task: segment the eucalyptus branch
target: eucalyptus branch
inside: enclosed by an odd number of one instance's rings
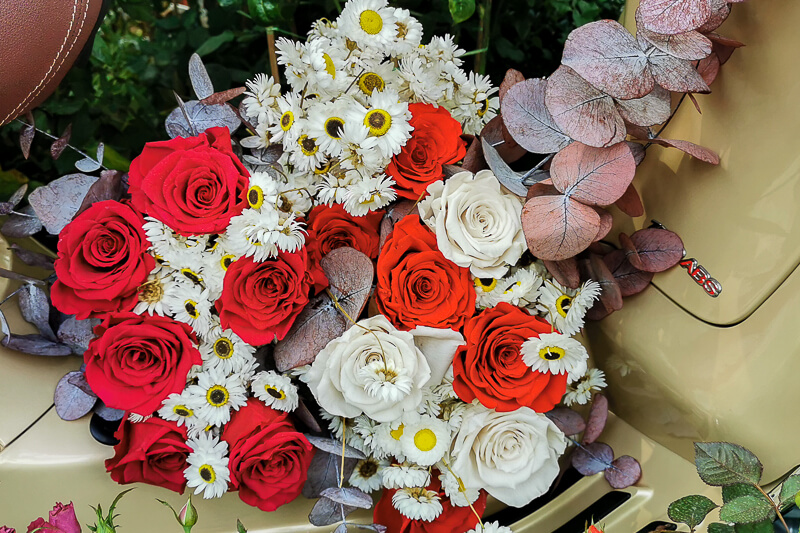
[[[15,121],[26,126],[32,127],[35,131],[42,134],[51,139],[55,141],[59,139],[59,137],[55,136],[48,132],[38,128],[35,126],[23,120],[16,118]],[[100,168],[104,170],[109,170],[103,164],[71,144],[67,143],[65,146],[80,155],[87,159],[90,159],[100,164]],[[13,213],[18,215],[27,216],[31,216],[21,213]]]

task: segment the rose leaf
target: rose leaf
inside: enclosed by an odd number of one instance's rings
[[[577,288],[580,284],[580,278],[577,261],[573,256],[564,260],[558,261],[551,261],[545,260],[543,262],[549,273],[561,284],[570,288]]]
[[[586,424],[582,416],[574,410],[567,407],[558,406],[545,414],[565,435],[575,435],[585,430]]]
[[[624,99],[640,98],[648,94],[654,87],[654,80],[648,69],[648,59],[634,37],[618,22],[611,20],[602,20],[586,24],[577,28],[570,33],[565,43],[562,59],[562,64],[571,68],[584,79],[599,90],[615,98]]]
[[[512,87],[518,83],[525,81],[525,77],[520,71],[513,69],[508,69],[500,86],[498,95],[501,107],[506,94],[510,89]]]
[[[607,148],[598,148],[575,142],[558,153],[554,158],[550,169],[552,182],[556,188],[568,197],[584,204],[603,206],[612,204],[622,196],[632,181],[636,170],[636,164],[630,149],[626,143],[621,142]]]
[[[668,508],[668,516],[672,521],[688,525],[692,529],[696,528],[712,510],[719,506],[707,497],[702,495],[690,495],[681,498],[671,503]]]
[[[603,394],[596,394],[593,399],[592,405],[586,423],[586,430],[583,437],[583,444],[588,445],[596,441],[602,433],[607,421],[608,415],[608,400]]]
[[[624,140],[626,134],[624,122],[616,108],[613,99],[594,87],[570,68],[562,65],[550,77],[547,82],[545,101],[548,110],[551,114],[556,125],[567,136],[588,145],[598,147],[610,146]]]
[[[522,175],[512,170],[499,154],[497,150],[484,138],[481,140],[483,153],[488,165],[501,184],[508,190],[514,194],[523,198],[527,195],[528,188],[522,182]]]
[[[578,254],[589,246],[597,234],[601,219],[593,208],[566,196],[538,196],[527,201],[522,212],[522,224],[528,247],[535,256],[544,260],[559,261]]]
[[[620,242],[625,250],[627,258],[634,267],[649,272],[662,272],[677,264],[684,255],[684,247],[682,241],[678,235],[668,230],[656,228],[649,228],[636,231],[630,238],[624,234],[620,234]]]
[[[38,334],[16,335],[6,336],[2,341],[2,345],[14,350],[33,355],[50,356],[62,356],[71,355],[72,351],[69,346],[62,344],[53,342]]]
[[[328,453],[340,456],[344,455],[344,457],[361,460],[366,458],[363,452],[347,445],[343,447],[341,442],[330,438],[321,437],[305,434],[305,436],[313,446]]]
[[[48,296],[42,288],[34,284],[26,284],[20,289],[19,298],[19,308],[24,319],[28,322],[36,326],[40,333],[46,338],[52,341],[56,342],[57,338],[49,323],[50,309],[50,302]]]
[[[597,442],[584,446],[580,446],[575,451],[572,457],[572,464],[578,472],[585,476],[589,476],[603,471],[610,467],[614,456],[612,448],[608,444]]]
[[[321,495],[343,505],[366,509],[370,509],[373,504],[372,498],[367,494],[355,487],[332,487],[322,491]]]
[[[501,106],[501,111],[504,123],[509,133],[520,146],[533,153],[544,154],[557,152],[569,144],[572,140],[560,130],[553,120],[545,104],[545,94],[547,83],[544,79],[531,79],[518,83],[510,88]]]
[[[92,185],[99,179],[85,174],[70,174],[59,178],[47,185],[36,188],[29,196],[29,202],[35,213],[49,233],[56,235],[71,221],[78,211],[84,198]]]
[[[334,524],[342,521],[344,515],[345,517],[357,508],[355,507],[343,505],[328,498],[321,497],[315,504],[308,516],[310,524],[317,526],[324,526]]]
[[[612,488],[618,489],[623,489],[635,484],[641,479],[642,471],[640,463],[634,458],[627,455],[623,455],[612,461],[612,468],[604,470],[604,476]]]
[[[76,420],[89,413],[92,409],[97,401],[97,397],[92,393],[87,393],[84,387],[79,386],[81,377],[85,383],[85,377],[81,371],[74,371],[66,374],[59,382],[56,387],[54,395],[55,410],[59,417],[68,421]]]
[[[650,93],[640,98],[629,100],[617,100],[616,103],[618,110],[624,120],[635,125],[644,126],[651,126],[665,122],[669,118],[671,111],[671,101],[669,91],[657,85]]]
[[[623,298],[639,293],[647,287],[654,276],[654,273],[640,270],[633,266],[626,257],[625,251],[621,250],[615,250],[602,257],[604,261],[614,276],[620,288],[621,294]]]
[[[655,144],[678,149],[688,154],[705,162],[716,165],[719,164],[719,156],[712,151],[704,147],[695,144],[688,141],[657,138],[650,140]]]
[[[339,470],[341,469],[342,463],[341,458],[336,455],[317,450],[309,467],[307,480],[303,487],[302,492],[303,496],[310,499],[319,497],[322,491],[328,488],[337,487],[340,480]],[[357,462],[357,459],[346,458],[344,462],[344,479],[348,480]]]
[[[213,84],[200,56],[194,52],[190,58],[188,67],[189,75],[193,89],[198,99],[202,99],[207,98],[214,93]]]
[[[699,28],[710,18],[712,13],[710,0],[641,0],[638,10],[638,15],[642,26],[650,31],[663,34],[681,34]]]

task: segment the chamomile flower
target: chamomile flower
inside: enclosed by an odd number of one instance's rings
[[[411,16],[410,11],[406,9],[395,8],[394,13],[396,19],[395,23],[397,27],[397,34],[392,46],[392,51],[394,55],[399,55],[413,52],[418,49],[421,42],[423,30],[422,24],[415,18]]]
[[[364,382],[364,390],[371,396],[385,402],[397,403],[410,393],[414,383],[405,368],[399,368],[390,360],[385,361],[377,360],[357,370],[357,377]]]
[[[304,216],[314,207],[313,198],[313,192],[316,187],[316,174],[305,172],[291,172],[286,177],[286,181],[280,185],[279,192],[276,204],[276,208],[283,213],[293,213],[300,218]]]
[[[178,426],[186,424],[187,426],[199,424],[203,422],[199,420],[194,411],[188,404],[190,403],[189,396],[184,393],[172,393],[162,402],[162,406],[158,411],[158,415],[165,420],[176,422]]]
[[[338,29],[336,23],[325,18],[321,18],[311,23],[311,28],[308,32],[308,39],[313,40],[321,37],[334,38],[338,35]]]
[[[361,122],[369,131],[369,136],[376,138],[375,146],[386,157],[390,157],[400,152],[410,137],[412,128],[409,123],[411,116],[407,102],[401,102],[399,95],[395,90],[388,88],[382,91],[375,91],[367,100],[369,110],[358,105],[351,108],[351,119]]]
[[[464,507],[468,506],[476,501],[480,495],[480,490],[475,488],[465,487],[453,473],[450,469],[441,465],[439,479],[443,490],[453,506],[460,507]],[[462,486],[465,490],[461,490]]]
[[[301,96],[295,93],[289,93],[277,99],[278,115],[277,121],[269,127],[270,140],[274,143],[282,142],[286,145],[292,145],[300,134],[300,129],[298,125],[298,121],[304,118],[305,114],[300,104]]]
[[[209,299],[209,291],[200,286],[187,283],[180,283],[176,290],[165,296],[164,304],[177,321],[189,324],[198,335],[206,335],[212,323],[211,307],[212,303]]]
[[[422,487],[427,486],[430,480],[430,475],[427,469],[421,467],[410,463],[405,463],[401,464],[392,464],[383,469],[381,473],[381,479],[384,487],[390,489],[398,489],[410,487]]]
[[[588,354],[584,346],[578,341],[560,333],[543,333],[536,337],[529,338],[522,344],[521,351],[524,363],[531,367],[532,371],[546,372],[557,374],[567,373],[569,382],[575,381],[586,373],[587,367]]]
[[[602,287],[596,282],[591,280],[584,282],[578,290],[565,288],[556,281],[546,281],[539,290],[539,302],[538,309],[546,314],[546,317],[556,329],[567,335],[572,335],[578,332],[583,325],[583,319],[588,309],[599,296]]]
[[[392,187],[395,183],[392,179],[384,174],[380,174],[356,182],[350,186],[345,197],[344,207],[347,212],[354,216],[363,216],[372,211],[378,210],[392,202],[397,197],[396,193]]]
[[[217,369],[207,369],[198,376],[198,383],[187,387],[186,392],[189,397],[190,407],[195,410],[198,417],[207,421],[212,425],[221,425],[227,423],[230,419],[230,409],[237,410],[245,404],[247,399],[247,393],[246,389],[237,375],[226,376]]]
[[[321,150],[316,138],[310,136],[307,132],[307,124],[305,119],[300,119],[298,126],[301,133],[293,143],[288,146],[290,153],[290,160],[293,165],[302,170],[307,171],[311,171],[324,160],[326,153]],[[288,148],[285,142],[283,147]]]
[[[330,205],[334,203],[343,203],[347,195],[349,186],[358,178],[358,173],[352,172],[341,173],[322,174],[320,182],[316,185],[316,198],[319,204]]]
[[[419,520],[431,522],[441,514],[443,510],[438,494],[423,487],[402,488],[392,496],[392,503],[395,509],[403,515],[412,520]]]
[[[411,102],[419,102],[437,104],[444,94],[444,89],[440,82],[441,67],[438,62],[430,64],[426,59],[419,56],[406,56],[399,64],[399,75],[402,79],[400,94]]]
[[[191,438],[187,443],[194,451],[188,455],[187,461],[189,465],[184,472],[188,488],[195,488],[194,495],[202,493],[205,499],[221,497],[227,490],[230,477],[227,454],[229,444],[208,433],[202,433],[196,438]]]
[[[344,129],[351,106],[362,107],[353,100],[343,96],[331,102],[323,103],[313,103],[308,106],[308,114],[307,131],[308,135],[314,138],[319,147],[324,153],[334,157],[339,156],[342,152]]]
[[[382,489],[381,477],[381,473],[383,469],[389,466],[389,462],[385,460],[379,460],[372,457],[367,458],[359,461],[356,465],[349,479],[349,484],[367,493],[373,492]]]
[[[349,0],[345,6],[336,22],[341,34],[358,44],[362,48],[375,48],[382,51],[388,51],[397,34],[396,17],[393,8],[388,7],[386,0]]]
[[[353,431],[363,440],[365,445],[371,450],[375,450],[375,445],[374,441],[379,424],[365,415],[360,415],[353,420]]]
[[[272,207],[277,201],[280,184],[277,180],[268,173],[256,171],[251,173],[247,195],[248,204],[250,208],[255,210],[260,209],[266,204],[267,207]]]
[[[282,217],[278,211],[273,209],[256,210],[252,209],[245,209],[242,214],[232,218],[226,234],[228,245],[231,251],[238,256],[251,257],[258,263],[277,256],[279,251],[295,252],[302,247],[305,241],[305,231],[301,222],[297,220],[293,213],[286,217]]]
[[[400,440],[401,448],[407,460],[421,466],[430,466],[441,460],[450,445],[450,432],[447,422],[430,416],[422,416],[417,423],[405,426]]]
[[[593,392],[599,391],[607,385],[603,371],[595,368],[591,368],[587,372],[574,386],[569,386],[563,400],[564,405],[569,406],[576,404],[585,405],[591,398]]]
[[[129,413],[128,416],[128,420],[133,423],[140,423],[152,418],[153,415],[145,415],[147,416],[137,414],[135,413]]]
[[[246,82],[247,89],[243,103],[246,116],[258,124],[268,122],[275,122],[277,119],[277,99],[280,95],[281,88],[271,76],[262,73],[257,75],[254,79]]]
[[[371,176],[387,165],[390,159],[384,156],[380,151],[375,148],[378,142],[377,137],[368,137],[369,131],[362,123],[356,121],[349,121],[345,126],[343,140],[343,151],[339,158],[341,169],[354,170],[357,174],[352,178],[355,182],[356,177]]]
[[[194,262],[201,256],[205,246],[203,238],[199,236],[185,237],[176,233],[167,225],[152,217],[145,217],[146,221],[143,228],[147,237],[151,244],[151,249],[155,256],[159,257],[173,266],[177,264]]]
[[[278,410],[289,412],[294,411],[297,407],[299,402],[297,388],[288,377],[279,374],[273,371],[262,371],[257,374],[252,382],[251,387],[254,396],[264,402],[266,405]]]
[[[169,298],[178,290],[180,284],[173,279],[172,276],[163,276],[159,274],[150,274],[147,280],[138,289],[138,301],[133,311],[138,314],[148,313],[162,316],[169,312],[165,304],[165,300]]]
[[[431,59],[436,59],[447,62],[453,62],[456,66],[460,66],[463,61],[459,58],[466,52],[455,44],[453,35],[446,34],[443,36],[436,36],[432,37],[430,42],[422,50],[422,54]]]
[[[474,529],[469,530],[469,531],[465,533],[513,533],[513,530],[509,527],[500,525],[499,521],[489,523],[485,522],[482,524],[477,525]]]
[[[358,72],[352,73],[356,78],[356,84],[359,90],[356,94],[356,98],[363,103],[367,103],[367,98],[377,92],[381,92],[393,86],[397,85],[400,79],[399,74],[395,69],[391,62],[370,62],[361,67]]]
[[[215,325],[204,338],[204,342],[200,344],[199,349],[206,369],[217,369],[224,375],[241,372],[250,361],[254,359],[255,348],[245,342],[231,330],[223,330],[221,326]]]

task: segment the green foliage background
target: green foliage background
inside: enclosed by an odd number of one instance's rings
[[[115,0],[98,32],[89,58],[73,68],[52,97],[35,113],[37,126],[57,135],[72,122],[72,144],[91,154],[101,140],[106,146],[106,166],[124,170],[146,142],[167,138],[162,122],[175,104],[173,90],[183,97],[192,96],[187,73],[188,59],[194,51],[202,56],[217,90],[240,86],[256,72],[269,72],[267,26],[277,35],[303,36],[313,20],[322,17],[335,18],[345,0],[188,0],[184,9],[167,0]],[[565,38],[574,27],[603,18],[618,18],[624,0],[395,0],[392,5],[409,9],[424,25],[424,43],[434,34],[453,33],[462,48],[473,53],[488,35],[488,47],[482,64],[497,85],[508,68],[516,68],[528,77],[549,75],[558,65]],[[24,181],[34,186],[73,171],[78,156],[68,150],[56,161],[49,159],[47,139],[37,135],[29,161],[23,160],[17,143],[19,123],[0,127],[0,198],[6,198]],[[474,53],[466,59],[466,68],[472,68],[481,54]],[[455,24],[454,17],[466,20]]]

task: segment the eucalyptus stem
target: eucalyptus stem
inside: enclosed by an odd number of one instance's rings
[[[35,131],[42,134],[51,139],[55,141],[59,139],[59,137],[53,135],[46,131],[42,130],[27,122],[16,117],[15,121],[26,126],[33,127]],[[68,143],[67,142],[66,147],[69,148],[85,158],[90,159],[96,161],[95,157],[90,156],[76,147]],[[100,166],[104,170],[109,170],[99,160]],[[21,214],[24,216],[30,216],[28,215]]]

